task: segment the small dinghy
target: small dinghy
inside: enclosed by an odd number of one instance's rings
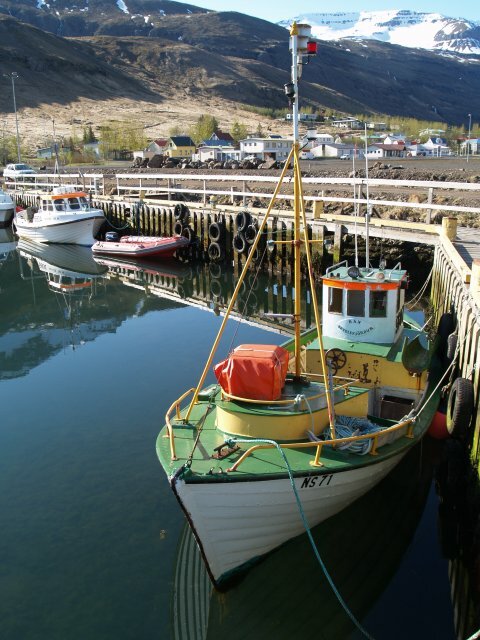
[[[128,259],[135,258],[171,258],[177,250],[185,247],[189,244],[189,240],[182,236],[161,237],[155,236],[125,236],[120,238],[116,232],[107,232],[105,241],[97,241],[92,247],[93,254],[99,254],[121,256]]]

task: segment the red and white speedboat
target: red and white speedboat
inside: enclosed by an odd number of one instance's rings
[[[118,239],[98,241],[91,247],[94,254],[102,254],[120,256],[127,258],[170,258],[177,250],[185,247],[189,244],[189,240],[182,236],[161,237],[151,236],[125,236]]]

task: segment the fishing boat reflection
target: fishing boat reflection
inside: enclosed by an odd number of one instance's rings
[[[229,640],[256,638],[279,640],[304,637],[320,625],[322,638],[335,640],[347,638],[354,632],[354,625],[340,607],[315,558],[306,535],[289,541],[246,574],[242,581],[224,594],[212,589],[204,563],[189,527],[185,525],[178,547],[172,603],[174,614],[172,636],[175,640],[212,640],[228,636]],[[381,595],[400,565],[417,527],[431,486],[433,471],[433,456],[428,453],[430,442],[422,449],[418,446],[410,452],[397,468],[370,492],[342,512],[313,529],[314,540],[338,590],[356,617],[363,619]],[[407,591],[402,606],[415,606],[415,602],[409,603]]]

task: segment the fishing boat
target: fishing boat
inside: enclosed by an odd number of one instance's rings
[[[157,454],[174,493],[189,522],[215,587],[225,588],[234,576],[290,539],[338,513],[379,483],[425,434],[437,406],[443,370],[422,328],[404,326],[403,317],[407,276],[401,265],[370,267],[368,252],[365,267],[343,263],[332,266],[323,277],[323,323],[317,298],[299,162],[298,101],[298,79],[304,59],[313,53],[309,25],[293,25],[291,31],[292,81],[284,87],[293,109],[293,145],[221,324],[219,332],[196,387],[187,390],[171,404],[157,442]],[[285,345],[239,345],[214,370],[217,383],[207,381],[219,342],[285,177],[293,162],[294,284],[293,339]],[[301,334],[301,251],[306,255],[308,281],[316,326],[306,335]]]
[[[19,237],[42,243],[60,243],[90,246],[95,243],[95,237],[105,220],[102,210],[91,206],[86,193],[69,184],[56,188],[50,193],[39,196],[39,207],[28,207],[15,213],[14,220],[14,226]]]
[[[115,235],[111,239],[107,237],[105,241],[98,241],[93,244],[92,249],[94,254],[115,256],[127,259],[166,259],[170,258],[180,249],[189,245],[189,240],[182,236],[161,237],[159,236],[125,236],[118,238],[116,232],[109,232]]]
[[[0,189],[0,227],[8,226],[11,222],[13,218],[14,212],[15,207],[12,199],[9,194],[2,189]]]

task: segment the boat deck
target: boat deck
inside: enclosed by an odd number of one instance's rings
[[[335,348],[352,353],[357,353],[384,358],[390,362],[402,362],[402,351],[405,338],[408,338],[409,342],[423,333],[419,330],[411,328],[404,328],[401,336],[394,344],[380,344],[365,342],[359,342],[327,337],[323,337],[324,350],[327,350]],[[307,346],[307,350],[319,350],[318,339],[315,339]]]
[[[219,480],[246,481],[253,479],[271,479],[288,476],[285,463],[278,449],[274,447],[258,449],[251,455],[232,473],[227,470],[251,447],[263,442],[252,439],[251,444],[239,443],[240,449],[227,455],[221,459],[212,458],[216,449],[225,444],[228,439],[217,427],[217,410],[214,403],[204,398],[194,406],[188,424],[184,424],[182,420],[172,420],[177,460],[171,461],[170,442],[167,432],[167,426],[163,428],[157,440],[157,453],[164,468],[170,476],[178,472],[194,452],[189,472],[184,475],[186,482],[214,482]],[[323,445],[320,459],[322,466],[312,466],[316,451],[316,442],[304,447],[283,448],[293,475],[326,475],[341,471],[347,468],[358,468],[378,462],[380,458],[386,459],[411,446],[412,440],[403,435],[396,440],[380,448],[376,455],[361,455]],[[424,433],[432,418],[437,405],[434,400],[429,402],[421,417],[414,425],[413,438],[420,437]],[[394,422],[375,420],[385,426],[392,426]],[[194,448],[197,436],[197,426],[201,431],[198,445]]]

